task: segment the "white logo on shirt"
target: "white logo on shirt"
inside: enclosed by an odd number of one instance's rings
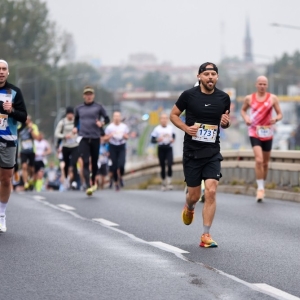
[[[212,104],[210,104],[205,104],[205,106],[208,106]]]

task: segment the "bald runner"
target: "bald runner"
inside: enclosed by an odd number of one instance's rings
[[[268,165],[270,160],[275,123],[282,119],[282,113],[279,105],[279,101],[277,96],[268,92],[267,93],[268,85],[268,79],[264,76],[259,76],[256,81],[255,88],[256,86],[256,92],[245,97],[243,105],[241,109],[241,114],[248,128],[248,133],[255,158],[255,170],[257,186],[256,198],[257,202],[261,202],[264,198],[265,194],[265,182],[268,172]],[[247,114],[248,109],[250,109],[250,115]]]

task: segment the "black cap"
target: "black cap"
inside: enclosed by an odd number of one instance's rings
[[[207,70],[213,70],[217,72],[215,73],[218,73],[218,69],[216,65],[215,64],[210,62],[205,62],[207,63],[203,63],[199,68],[198,74],[199,74]],[[214,67],[209,67],[207,68],[208,65],[212,65]]]
[[[74,110],[73,107],[67,107],[66,110],[66,114],[72,113],[73,114],[74,114]]]

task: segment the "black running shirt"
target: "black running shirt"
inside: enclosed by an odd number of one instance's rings
[[[228,94],[216,88],[212,94],[208,94],[202,93],[199,86],[197,86],[183,92],[175,104],[182,113],[185,109],[186,117],[185,123],[189,126],[199,123],[207,125],[215,125],[215,139],[208,139],[204,142],[200,140],[193,140],[191,136],[185,133],[184,142],[184,147],[183,151],[185,155],[196,158],[211,157],[220,151],[219,138],[221,116],[228,110],[230,113],[230,98]],[[203,127],[208,128],[213,128],[209,126]],[[207,133],[211,134],[212,131]]]

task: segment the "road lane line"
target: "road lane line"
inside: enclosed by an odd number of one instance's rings
[[[264,291],[268,293],[273,296],[277,297],[279,296],[280,298],[278,299],[291,300],[299,300],[300,298],[292,295],[281,290],[264,283],[258,283],[253,285]]]
[[[272,293],[256,285],[243,280],[233,275],[229,274],[217,269],[204,264],[204,263],[198,261],[194,261],[176,251],[168,251],[175,255],[181,260],[199,265],[216,273],[220,275],[224,276],[245,286],[260,293],[268,295],[279,300],[299,300],[300,298],[297,297],[277,289],[276,290],[284,293],[291,298],[284,297],[277,294]],[[148,242],[136,236],[135,235],[114,227],[104,225],[103,223],[97,222],[99,225],[104,226],[109,229],[124,235],[136,241],[141,243],[150,245],[154,247],[159,248],[158,246],[152,243],[162,243],[160,242]],[[36,201],[52,208],[61,210],[62,211],[71,214],[73,217],[88,221],[93,221],[95,220],[88,219],[79,215],[75,212],[68,210],[64,210],[58,205],[54,205],[47,201],[42,201],[36,198]],[[164,251],[165,249],[160,248]],[[172,247],[174,246],[168,245]],[[61,204],[64,206],[66,205]]]
[[[44,200],[47,198],[39,195],[35,195],[32,197],[36,200]]]
[[[108,226],[119,226],[119,224],[114,223],[108,220],[100,218],[93,218],[95,219],[91,219],[94,221],[102,224]]]
[[[159,241],[155,241],[157,242],[148,242],[148,244],[158,248],[162,250],[163,250],[174,253],[181,253],[181,254],[185,253],[189,253],[189,252],[176,247]]]
[[[75,210],[75,208],[71,206],[64,204],[58,204],[57,206],[66,210]]]

